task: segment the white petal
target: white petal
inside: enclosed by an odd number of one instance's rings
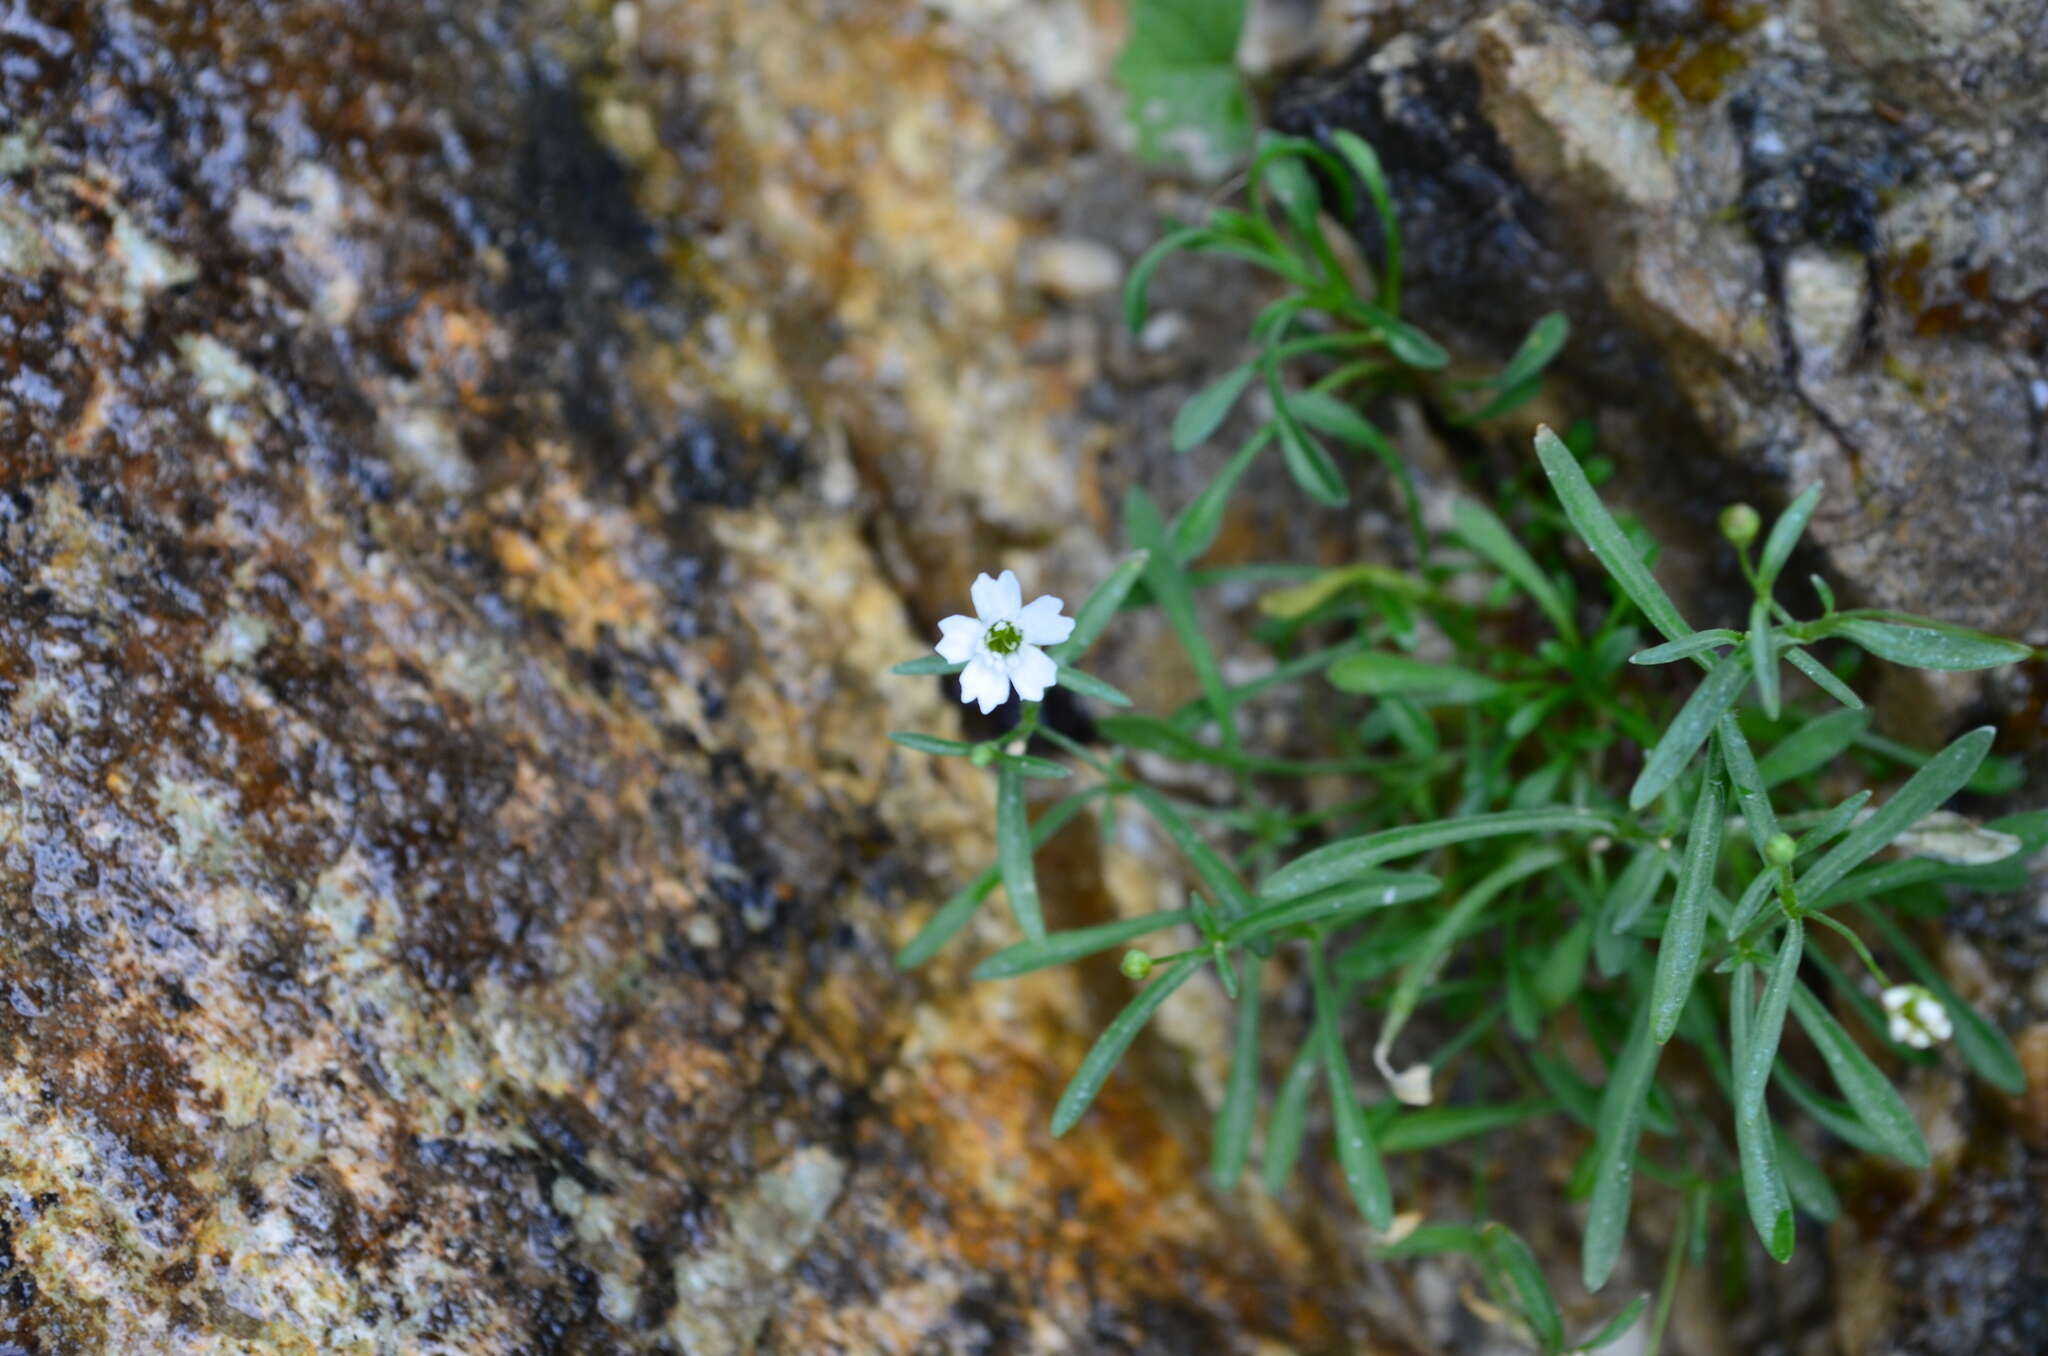
[[[1046,689],[1055,682],[1057,674],[1057,664],[1034,645],[1023,645],[1013,659],[1009,677],[1021,697],[1027,701],[1042,701]]]
[[[1013,571],[1005,570],[998,578],[992,578],[985,573],[978,576],[971,587],[971,595],[977,614],[984,623],[1015,619],[1021,608],[1021,587]]]
[[[1017,618],[1025,641],[1030,644],[1043,646],[1057,644],[1066,640],[1072,634],[1075,624],[1074,618],[1061,616],[1062,599],[1047,594],[1034,600],[1020,611]]]
[[[1890,1036],[1893,1041],[1905,1044],[1911,1044],[1913,1038],[1917,1033],[1911,1022],[1902,1015],[1894,1013],[1889,1020],[1888,1027]]]
[[[938,623],[943,637],[935,648],[948,663],[964,663],[969,659],[985,628],[976,618],[954,615],[943,619]]]
[[[1882,1005],[1887,1013],[1897,1016],[1910,1004],[1914,996],[1912,988],[1902,985],[1895,985],[1885,990],[1881,996]]]
[[[1010,681],[1007,674],[984,656],[978,656],[970,662],[960,676],[962,702],[977,702],[983,714],[988,714],[1005,701],[1009,694]]]

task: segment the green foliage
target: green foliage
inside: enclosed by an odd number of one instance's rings
[[[1106,685],[1062,667],[1060,681],[1098,704],[1095,750],[1039,726],[1036,706],[999,742],[902,733],[905,749],[994,769],[999,863],[943,905],[899,960],[929,960],[1001,882],[1023,938],[983,961],[978,975],[1004,978],[1145,944],[1123,960],[1136,992],[1076,1070],[1052,1120],[1054,1134],[1075,1128],[1153,1012],[1204,970],[1236,1005],[1209,1173],[1220,1190],[1239,1187],[1256,1151],[1264,1190],[1283,1191],[1319,1135],[1363,1219],[1378,1231],[1395,1225],[1410,1154],[1485,1156],[1541,1123],[1582,1149],[1570,1194],[1587,1205],[1581,1279],[1600,1289],[1627,1249],[1638,1184],[1675,1194],[1679,1224],[1654,1305],[1640,1295],[1576,1346],[1527,1246],[1498,1223],[1425,1223],[1382,1247],[1387,1257],[1449,1252],[1468,1259],[1499,1311],[1543,1352],[1596,1350],[1647,1317],[1654,1349],[1680,1273],[1727,1215],[1779,1262],[1797,1246],[1800,1216],[1826,1223],[1841,1205],[1810,1149],[1816,1133],[1920,1167],[1929,1153],[1890,1072],[1921,1053],[1893,1045],[1856,972],[1888,985],[1877,956],[1927,987],[1952,1015],[1959,1061],[2008,1094],[2024,1080],[2007,1040],[1948,987],[1913,937],[1950,891],[2022,888],[2025,858],[2048,844],[2048,812],[1975,825],[1941,811],[1958,793],[2009,794],[2018,775],[1982,728],[1930,753],[1875,736],[1850,680],[1875,662],[1957,671],[2028,657],[2028,647],[1921,618],[1840,610],[1822,585],[1818,617],[1792,614],[1776,590],[1820,495],[1807,489],[1768,527],[1754,510],[1728,516],[1728,542],[1753,592],[1729,625],[1695,631],[1656,579],[1654,542],[1595,488],[1606,472],[1567,440],[1539,428],[1531,466],[1489,505],[1461,499],[1429,529],[1399,455],[1367,415],[1377,394],[1408,389],[1452,419],[1492,419],[1529,396],[1566,332],[1546,320],[1495,378],[1449,382],[1443,350],[1399,315],[1399,230],[1376,157],[1342,132],[1329,144],[1270,137],[1248,170],[1247,203],[1169,236],[1132,274],[1126,302],[1139,324],[1151,273],[1176,250],[1219,251],[1272,271],[1290,290],[1253,325],[1254,356],[1190,398],[1173,427],[1176,450],[1213,437],[1256,381],[1271,395],[1272,414],[1176,518],[1133,491],[1124,518],[1133,551],[1084,605],[1064,666],[1132,609],[1155,609],[1192,668],[1201,694],[1170,713],[1110,712]],[[1272,444],[1311,503],[1341,503],[1376,462],[1408,510],[1414,565],[1197,567],[1248,467]],[[1142,811],[1185,864],[1185,908],[1048,931],[1031,863],[1034,852],[1089,805]],[[1257,636],[1275,655],[1265,677],[1230,682],[1203,627],[1205,592],[1270,579]],[[1320,236],[1326,193],[1341,212],[1374,211],[1383,248],[1373,278],[1346,275]],[[1247,708],[1274,698],[1296,702],[1307,750],[1249,748]],[[1086,780],[1032,820],[1028,787],[1054,768]],[[1199,769],[1228,799],[1184,797],[1157,762]],[[1841,998],[1841,1017],[1807,984],[1818,973]],[[1373,462],[1346,468],[1333,449],[1363,450]],[[950,672],[919,659],[898,672]]]
[[[1130,0],[1131,34],[1114,67],[1114,77],[1127,98],[1127,116],[1137,135],[1140,153],[1150,158],[1182,162],[1197,172],[1213,178],[1239,160],[1251,147],[1254,129],[1251,99],[1234,61],[1245,16],[1246,0]]]

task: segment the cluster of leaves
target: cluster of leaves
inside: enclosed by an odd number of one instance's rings
[[[1131,0],[1130,35],[1113,72],[1127,99],[1127,114],[1142,156],[1181,163],[1200,172],[1216,172],[1237,162],[1253,143],[1254,123],[1251,97],[1237,68],[1236,55],[1246,16],[1246,0]]]
[[[902,742],[996,767],[999,862],[939,910],[899,960],[928,960],[1001,884],[1022,938],[982,962],[979,977],[1009,978],[1164,935],[1192,942],[1169,955],[1129,954],[1125,973],[1146,981],[1086,1055],[1054,1111],[1055,1134],[1075,1126],[1153,1012],[1207,970],[1237,1003],[1230,1074],[1213,1129],[1213,1181],[1235,1187],[1257,1154],[1264,1187],[1278,1192],[1298,1165],[1320,1089],[1337,1167],[1365,1221],[1381,1232],[1396,1224],[1388,1158],[1453,1145],[1473,1154],[1546,1118],[1580,1127],[1583,1149],[1568,1192],[1588,1204],[1582,1259],[1587,1288],[1605,1285],[1622,1251],[1638,1177],[1678,1193],[1681,1222],[1651,1322],[1660,1335],[1680,1267],[1742,1215],[1773,1259],[1791,1255],[1799,1216],[1829,1221],[1840,1203],[1807,1145],[1821,1131],[1857,1149],[1924,1168],[1929,1148],[1886,1071],[1942,1057],[1895,1043],[1869,987],[1889,984],[1878,953],[1932,991],[1955,1021],[1957,1054],[1983,1079],[2017,1092],[2021,1067],[2003,1036],[1948,987],[1910,935],[1957,890],[2013,890],[2048,835],[2048,812],[1977,826],[1941,809],[1958,792],[2011,792],[2018,775],[1979,728],[1929,756],[1875,735],[1851,681],[1866,657],[1939,671],[1982,668],[2029,657],[2028,647],[1916,617],[1838,609],[1824,581],[1812,579],[1820,615],[1800,620],[1778,599],[1780,580],[1819,498],[1800,494],[1766,534],[1747,508],[1723,519],[1753,593],[1744,629],[1694,629],[1655,580],[1655,543],[1606,508],[1580,454],[1544,428],[1534,450],[1553,502],[1507,489],[1502,512],[1465,498],[1436,532],[1411,513],[1416,565],[1284,570],[1259,632],[1277,663],[1251,682],[1228,682],[1197,613],[1199,591],[1272,569],[1199,569],[1231,492],[1260,450],[1277,440],[1293,478],[1321,503],[1341,502],[1344,480],[1314,435],[1324,431],[1377,453],[1414,504],[1399,458],[1356,407],[1394,374],[1443,367],[1442,349],[1398,317],[1399,238],[1371,150],[1339,133],[1331,148],[1277,140],[1259,154],[1248,181],[1254,207],[1172,235],[1130,278],[1131,322],[1141,322],[1150,272],[1171,249],[1217,249],[1279,272],[1295,289],[1254,324],[1255,358],[1187,402],[1175,444],[1200,442],[1255,379],[1272,395],[1272,415],[1204,492],[1169,522],[1142,492],[1126,501],[1131,554],[1089,598],[1059,659],[1062,683],[1121,707],[1123,695],[1070,667],[1124,609],[1158,608],[1198,676],[1202,696],[1161,717],[1120,711],[1096,721],[1107,751],[1042,728],[1029,705],[1018,730],[979,746],[906,734]],[[1032,853],[1082,810],[1147,815],[1187,862],[1187,907],[1075,930],[1047,930]],[[1641,1297],[1576,1348],[1528,1247],[1485,1214],[1483,1194],[1470,1224],[1427,1223],[1388,1244],[1388,1255],[1461,1252],[1481,1270],[1499,1308],[1544,1352],[1591,1349],[1621,1334],[1649,1301]],[[1379,209],[1384,246],[1367,301],[1322,244],[1314,169],[1349,203],[1352,171]],[[1296,687],[1323,755],[1301,760],[1247,749],[1239,726],[1248,703]],[[1277,966],[1307,986],[1313,1019],[1291,1061],[1266,1077],[1266,973]],[[1168,792],[1139,774],[1136,754],[1225,770],[1236,793],[1221,805]],[[1563,333],[1542,326],[1470,415],[1488,418],[1525,397]],[[1024,779],[1078,773],[1089,783],[1028,818]],[[1347,1032],[1364,1030],[1390,1097],[1362,1095]],[[1420,1013],[1435,1046],[1403,1069],[1391,1057]],[[1355,796],[1312,804],[1296,789],[1306,777],[1348,779]],[[1297,389],[1282,368],[1299,360],[1335,369]],[[1830,794],[1851,779],[1896,785],[1888,796]],[[1607,587],[1586,587],[1572,565],[1590,552]],[[1649,671],[1669,664],[1699,672],[1689,689]]]

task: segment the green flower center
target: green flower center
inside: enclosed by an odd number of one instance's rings
[[[1013,654],[1022,646],[1023,639],[1020,629],[1008,621],[994,623],[987,629],[984,642],[987,649],[992,653],[1005,656]]]

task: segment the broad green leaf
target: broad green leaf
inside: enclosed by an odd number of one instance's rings
[[[1844,616],[1831,623],[1831,632],[1846,638],[1872,654],[1898,664],[1933,670],[1973,670],[2024,661],[2033,654],[2032,647],[1993,636],[1954,628],[1906,625]]]
[[[1030,940],[1044,940],[1046,933],[1034,864],[1022,769],[1012,762],[998,768],[997,822],[996,829],[999,863],[1006,895],[1019,928]]]
[[[888,734],[891,741],[912,750],[933,755],[965,757],[971,755],[977,746],[971,743],[938,737],[914,731],[899,731]]]
[[[1727,713],[1751,677],[1748,666],[1740,655],[1732,654],[1719,658],[1650,751],[1629,796],[1630,808],[1640,812],[1682,774],[1723,715]]]
[[[1795,1234],[1790,1197],[1777,1159],[1776,1144],[1762,1101],[1747,1106],[1738,1103],[1734,1117],[1741,1179],[1753,1227],[1773,1258],[1782,1262],[1790,1256]],[[1732,1063],[1743,1068],[1751,1059],[1753,1013],[1749,1001],[1753,986],[1752,967],[1746,963],[1736,968],[1730,1006]]]
[[[1298,1158],[1304,1134],[1308,1101],[1320,1068],[1320,1040],[1312,1036],[1298,1054],[1275,1098],[1262,1151],[1261,1180],[1269,1195],[1278,1195]]]
[[[1128,120],[1137,136],[1139,153],[1147,159],[1180,161],[1200,177],[1215,179],[1252,149],[1255,125],[1250,96],[1235,66],[1235,54],[1244,21],[1245,0],[1132,0],[1130,36],[1115,63],[1114,77],[1126,96]]]
[[[1219,1189],[1228,1190],[1236,1186],[1247,1162],[1258,1102],[1262,1000],[1260,989],[1262,958],[1248,950],[1244,955],[1246,968],[1236,1016],[1231,1071],[1215,1118],[1211,1165],[1212,1178]]]
[[[1468,546],[1518,586],[1534,602],[1568,643],[1575,643],[1578,633],[1570,608],[1560,592],[1499,517],[1477,501],[1460,498],[1453,506],[1453,530]]]
[[[1309,852],[1271,874],[1261,883],[1260,897],[1270,900],[1294,898],[1340,884],[1381,863],[1466,841],[1507,835],[1553,832],[1614,832],[1613,820],[1587,810],[1557,807],[1548,809],[1504,811],[1397,828],[1338,841]]]
[[[1049,933],[1042,939],[1017,942],[985,959],[972,974],[977,981],[1011,978],[1072,961],[1121,945],[1144,935],[1193,921],[1189,910],[1180,909],[1120,920],[1086,928]]]
[[[1255,901],[1236,873],[1194,829],[1165,797],[1152,788],[1141,784],[1133,788],[1131,794],[1140,801],[1196,871],[1215,899],[1226,921],[1242,918],[1253,910]]]
[[[1546,426],[1538,427],[1535,450],[1571,524],[1617,584],[1656,629],[1670,640],[1684,639],[1692,630],[1657,582],[1634,545],[1602,503],[1570,449]]]
[[[975,910],[1002,880],[999,866],[991,866],[946,901],[912,940],[901,949],[894,960],[900,970],[909,970],[925,963],[969,922]],[[1101,796],[1105,789],[1098,786],[1071,795],[1051,807],[1030,828],[1030,845],[1034,851],[1046,843],[1092,800]]]
[[[1669,642],[1636,652],[1629,657],[1629,663],[1641,666],[1664,664],[1687,658],[1726,646],[1736,646],[1744,640],[1741,634],[1725,628],[1716,628],[1696,632],[1679,640]]]
[[[1343,1046],[1337,998],[1320,945],[1309,955],[1318,1035],[1333,1117],[1333,1130],[1340,1166],[1356,1207],[1372,1229],[1384,1232],[1392,1222],[1391,1194],[1383,1165],[1355,1093],[1350,1066]]]
[[[1073,1076],[1057,1104],[1051,1123],[1051,1132],[1055,1137],[1063,1135],[1085,1114],[1123,1054],[1159,1006],[1196,971],[1202,956],[1192,954],[1175,961],[1153,977],[1106,1027]]]
[[[1143,549],[1128,554],[1092,592],[1076,612],[1074,629],[1066,641],[1047,648],[1047,654],[1064,668],[1085,653],[1099,637],[1122,606],[1127,596],[1146,569],[1150,553]]]
[[[1869,712],[1857,710],[1836,710],[1813,719],[1783,739],[1758,762],[1759,772],[1765,786],[1775,786],[1820,770],[1853,745],[1870,724]]]
[[[1532,1253],[1519,1237],[1500,1223],[1488,1223],[1479,1230],[1482,1254],[1504,1277],[1516,1307],[1536,1337],[1542,1351],[1548,1353],[1560,1351],[1564,1344],[1563,1321],[1556,1301]]]
[[[1501,690],[1501,684],[1495,679],[1458,666],[1428,663],[1397,654],[1369,651],[1346,656],[1336,661],[1327,672],[1332,685],[1343,691],[1375,696],[1410,695],[1437,703],[1466,704],[1491,697]]]
[[[1987,726],[1968,732],[1928,760],[1887,803],[1854,828],[1797,880],[1800,898],[1809,900],[1820,896],[1856,866],[1887,845],[1926,814],[1940,806],[1966,784],[1991,745],[1996,730]]]
[[[1612,1345],[1635,1326],[1648,1302],[1649,1297],[1647,1293],[1638,1295],[1612,1317],[1598,1330],[1575,1349],[1580,1352],[1590,1353]]]
[[[1172,426],[1170,441],[1174,452],[1185,452],[1205,441],[1224,421],[1255,374],[1253,365],[1247,362],[1232,369],[1184,402],[1177,413]]]
[[[1413,1110],[1397,1109],[1388,1104],[1389,1114],[1374,1126],[1376,1142],[1384,1154],[1424,1151],[1517,1125],[1557,1109],[1551,1101],[1539,1099],[1469,1106],[1431,1107]]]
[[[1755,678],[1760,702],[1767,716],[1774,720],[1779,717],[1781,709],[1781,686],[1778,658],[1773,648],[1768,603],[1759,599],[1752,606],[1748,636],[1750,664]]]
[[[1711,765],[1696,804],[1679,870],[1677,887],[1661,940],[1650,1000],[1653,1038],[1659,1046],[1667,1042],[1676,1029],[1681,1011],[1691,994],[1703,946],[1708,895],[1719,860],[1724,823],[1722,781]]]
[[[1804,650],[1795,648],[1786,652],[1785,659],[1818,687],[1846,708],[1860,711],[1864,705],[1860,697],[1819,660]]]
[[[1056,674],[1056,684],[1080,696],[1088,697],[1114,706],[1132,706],[1131,698],[1112,685],[1069,664],[1059,664]]]
[[[1332,145],[1358,175],[1374,204],[1380,224],[1384,250],[1384,260],[1381,272],[1379,302],[1389,313],[1399,314],[1402,277],[1402,239],[1388,183],[1381,163],[1371,145],[1349,130],[1338,130],[1331,137]]]
[[[1233,922],[1223,935],[1227,944],[1234,945],[1286,928],[1310,924],[1331,928],[1351,921],[1362,914],[1431,896],[1441,891],[1441,880],[1426,874],[1367,871],[1323,891],[1263,905]]]
[[[1620,1254],[1630,1212],[1636,1151],[1641,1132],[1644,1106],[1660,1049],[1651,1036],[1649,1005],[1639,1005],[1628,1037],[1604,1087],[1598,1118],[1594,1151],[1594,1186],[1583,1245],[1582,1276],[1587,1289],[1595,1292],[1605,1285]]]
[[[1931,991],[1953,1020],[1956,1045],[1965,1060],[1979,1076],[2010,1095],[2019,1096],[2026,1088],[2025,1070],[2006,1036],[1959,996],[1939,970],[1884,911],[1868,907],[1862,911],[1882,936],[1886,947],[1899,957],[1918,982]]]
[[[1734,1056],[1734,1099],[1738,1115],[1753,1118],[1765,1116],[1765,1095],[1781,1039],[1786,1012],[1804,954],[1804,933],[1801,921],[1793,918],[1787,925],[1768,974],[1768,978],[1748,1028],[1746,1047]],[[1748,991],[1739,988],[1735,1000],[1746,1006],[1749,1001]]]
[[[1898,1092],[1819,1000],[1803,985],[1794,983],[1790,1007],[1826,1063],[1837,1084],[1863,1125],[1869,1130],[1884,1153],[1914,1168],[1925,1169],[1932,1160],[1924,1137]]]
[[[1806,526],[1822,493],[1822,485],[1814,484],[1801,493],[1776,520],[1765,542],[1758,565],[1758,592],[1768,598],[1778,576],[1787,562]]]
[[[901,676],[950,676],[964,670],[965,664],[946,661],[943,657],[934,654],[902,662],[892,666],[890,673]]]

